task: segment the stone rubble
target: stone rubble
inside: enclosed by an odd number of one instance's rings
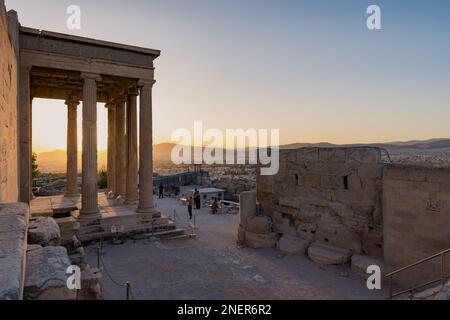
[[[58,246],[61,241],[61,234],[60,229],[58,225],[54,219],[49,217],[38,217],[30,219],[30,225],[28,231],[28,244],[35,244],[43,246]]]

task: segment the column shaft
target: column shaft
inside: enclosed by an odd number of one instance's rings
[[[66,197],[75,197],[79,195],[78,192],[78,150],[77,127],[77,107],[79,103],[78,101],[67,100],[66,103],[68,107],[68,116],[67,139],[67,178]]]
[[[154,216],[159,216],[154,207],[153,190],[153,138],[152,107],[152,89],[154,81],[145,82],[140,82],[141,89],[140,102],[140,127],[139,162],[139,204],[137,212],[144,213],[150,213]]]
[[[98,194],[97,177],[98,173],[97,166],[97,82],[101,78],[97,75],[90,75],[83,75],[84,80],[83,95],[83,143],[82,156],[83,160],[82,167],[82,176],[83,180],[82,193],[82,206],[81,213],[82,215],[95,214],[99,213],[98,202]]]
[[[138,161],[137,150],[138,146],[137,139],[137,97],[138,93],[136,89],[136,92],[130,92],[128,97],[127,110],[127,148],[128,146],[127,173],[126,204],[137,204],[139,196],[138,195],[137,181],[138,175]]]
[[[115,104],[110,103],[105,106],[108,108],[108,140],[107,163],[107,169],[108,191],[116,193],[116,164],[115,129]]]
[[[126,141],[125,124],[126,114],[125,101],[118,101],[116,105],[116,126],[115,128],[116,132],[115,136],[116,140],[116,195],[121,196],[125,198],[126,194],[126,180],[127,172],[126,168],[127,164],[127,159],[126,155],[127,151],[126,146]]]

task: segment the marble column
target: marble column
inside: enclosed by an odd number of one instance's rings
[[[128,150],[127,155],[128,156],[127,163],[126,195],[125,204],[129,205],[133,205],[138,203],[139,196],[138,195],[138,181],[137,183],[138,175],[138,161],[137,150],[138,146],[137,137],[137,97],[139,93],[137,89],[129,90],[127,106],[127,146]]]
[[[126,100],[124,98],[116,99],[116,112],[115,117],[116,123],[115,128],[116,150],[116,196],[120,196],[125,199],[126,193],[127,163],[126,133],[125,131],[126,109],[125,104]]]
[[[73,99],[69,99],[65,102],[68,107],[68,115],[67,138],[67,178],[66,197],[76,197],[79,195],[78,190],[78,150],[77,127],[77,108],[79,104],[79,101]]]
[[[140,130],[139,153],[139,204],[137,210],[138,213],[145,213],[150,214],[154,217],[159,217],[160,213],[155,210],[153,194],[153,134],[152,111],[152,89],[155,82],[156,81],[151,80],[147,81],[140,81],[139,85],[141,89],[140,100]]]
[[[19,201],[25,203],[29,203],[30,201],[32,191],[32,187],[31,183],[32,179],[31,156],[32,156],[31,135],[31,105],[30,82],[30,74],[31,66],[21,65],[19,69],[19,97],[18,101],[19,133],[19,195]]]
[[[114,103],[107,103],[105,107],[107,108],[108,112],[108,144],[107,149],[108,147],[107,154],[107,175],[108,185],[107,190],[110,192],[116,193],[116,186],[115,182],[116,178],[116,171],[115,167],[116,159],[116,152],[115,129],[115,124],[116,118],[115,120],[116,107]]]
[[[83,123],[82,174],[82,202],[81,215],[93,215],[99,213],[98,200],[98,193],[97,178],[98,174],[97,165],[97,82],[101,80],[100,76],[96,74],[82,74],[82,78],[84,79],[83,94]]]

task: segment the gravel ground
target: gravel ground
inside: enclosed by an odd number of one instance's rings
[[[194,299],[228,300],[255,299],[261,300],[274,299],[356,299],[360,300],[375,299],[384,299],[387,295],[387,291],[369,291],[365,284],[365,279],[351,273],[349,266],[321,267],[304,257],[285,256],[274,250],[255,250],[247,248],[239,248],[235,245],[238,222],[238,215],[212,215],[205,208],[196,214],[197,228],[197,239],[187,239],[156,241],[148,240],[129,240],[123,245],[105,244],[102,258],[108,272],[115,281],[122,284],[128,281],[131,286],[133,298],[139,300],[171,300]],[[177,211],[177,222],[180,227],[187,227],[187,209],[173,199],[156,200],[160,211],[171,217]],[[111,300],[125,299],[125,289],[113,283],[105,273],[102,282],[104,299]],[[87,247],[88,262],[92,265],[96,266],[96,247]]]

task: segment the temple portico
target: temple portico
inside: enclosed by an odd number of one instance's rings
[[[19,85],[20,89],[19,108],[21,125],[20,130],[20,197],[22,202],[30,203],[32,182],[31,171],[32,138],[31,134],[32,120],[32,98],[58,99],[64,100],[67,108],[67,179],[66,202],[76,203],[80,218],[97,220],[102,218],[102,211],[99,205],[99,191],[97,185],[98,170],[97,165],[97,103],[104,103],[108,111],[108,163],[107,168],[108,182],[107,193],[110,201],[120,197],[129,210],[134,207],[137,216],[159,219],[161,215],[155,208],[153,200],[153,159],[152,90],[155,83],[153,62],[161,53],[157,50],[141,48],[26,28],[21,27],[20,32],[20,63]],[[82,125],[82,188],[78,190],[78,147],[77,128]],[[77,113],[82,113],[82,124],[77,123]],[[138,115],[138,99],[140,106]]]

